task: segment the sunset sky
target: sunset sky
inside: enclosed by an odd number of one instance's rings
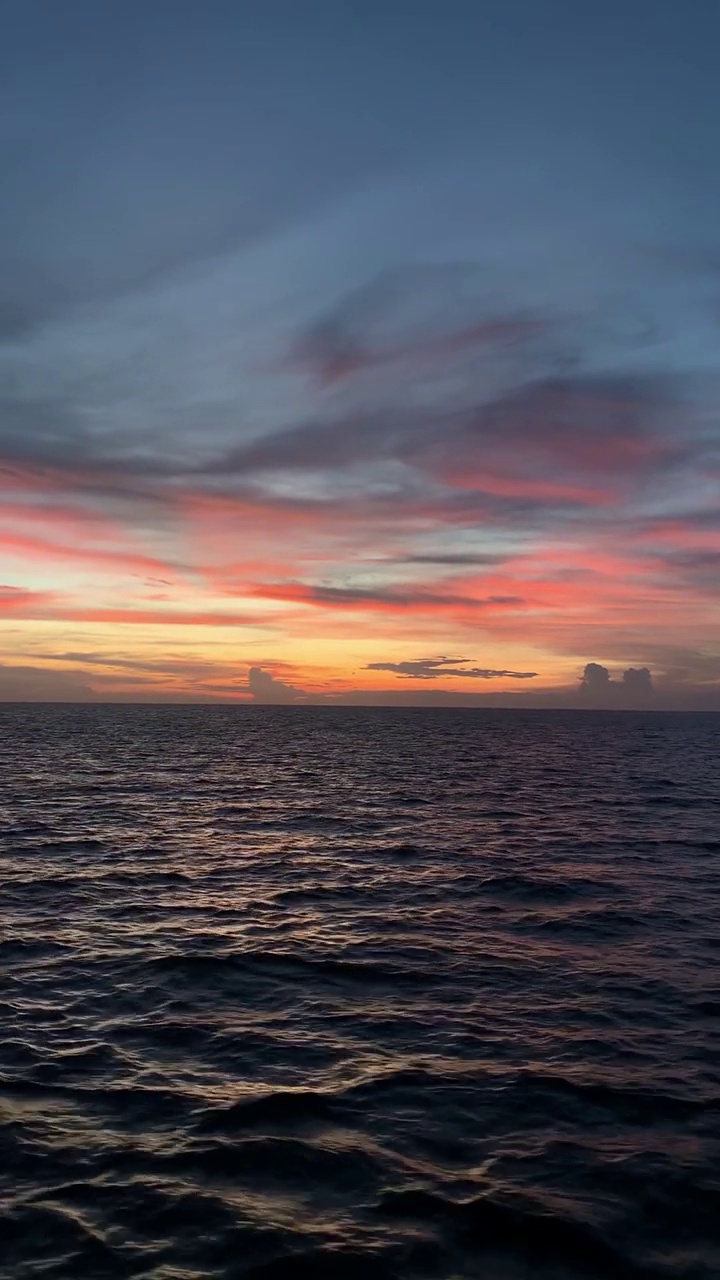
[[[451,702],[720,708],[720,6],[716,0],[355,0],[159,0],[106,4],[81,0],[5,0],[0,58],[0,128],[3,174],[0,230],[0,699]]]

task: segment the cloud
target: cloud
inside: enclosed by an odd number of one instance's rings
[[[523,597],[499,594],[484,597],[408,587],[385,587],[369,588],[333,587],[302,583],[278,583],[264,585],[253,589],[252,594],[264,599],[273,599],[322,606],[429,612],[446,609],[459,609],[476,610],[518,606],[523,604]]]
[[[34,648],[28,658],[32,665],[8,675],[8,684],[27,684],[32,671],[36,671],[38,688],[63,690],[72,687],[84,688],[88,696],[98,700],[119,701],[232,702],[245,701],[251,693],[257,702],[291,702],[295,694],[304,697],[304,691],[283,682],[259,667],[252,667],[247,683],[238,683],[236,663],[229,659],[198,658],[196,646],[183,650],[184,641],[177,641],[177,652],[168,652],[164,644],[150,650],[150,657],[135,657],[111,651],[87,650],[38,651]],[[286,664],[273,660],[273,669],[282,669]],[[120,637],[116,632],[111,639],[116,642]],[[4,688],[0,680],[0,696]]]
[[[381,464],[384,490],[394,485],[398,516],[404,501],[426,497],[449,522],[454,518],[454,501],[463,494],[484,502],[497,518],[514,524],[528,519],[552,522],[563,512],[588,522],[677,471],[697,464],[704,447],[694,427],[694,412],[678,379],[638,373],[529,377],[519,368],[515,385],[495,395],[466,375],[461,379],[466,401],[458,405],[442,379],[434,399],[413,401],[412,393],[402,388],[376,388],[369,400],[359,394],[335,415],[320,414],[202,459],[194,465],[198,485],[222,476],[226,488],[241,482],[272,488],[273,478],[299,473],[322,480],[327,491],[352,482],[355,492],[372,494]],[[676,419],[682,413],[685,435],[677,434]]]
[[[84,702],[98,698],[96,692],[80,673],[64,670],[48,671],[32,665],[8,664],[1,663],[0,668],[0,701],[19,702],[53,701]]]
[[[367,664],[365,670],[371,670],[392,672],[405,678],[425,680],[433,680],[450,677],[487,680],[501,678],[509,678],[521,680],[533,679],[537,676],[537,672],[518,672],[506,670],[471,667],[465,665],[469,660],[462,658],[441,657],[394,662],[379,662]]]
[[[686,646],[663,643],[662,639],[654,639],[646,644],[643,656],[652,661],[662,674],[658,681],[664,688],[673,686],[681,690],[683,686],[716,686],[720,681],[720,653],[709,648],[705,650]]]
[[[309,324],[293,343],[288,355],[288,365],[306,371],[323,386],[330,387],[358,375],[386,370],[397,372],[406,367],[427,377],[430,371],[480,347],[495,348],[529,341],[545,329],[545,322],[526,314],[493,308],[484,285],[483,274],[474,263],[423,265],[410,263],[383,273],[342,297],[333,309]]]
[[[143,577],[175,569],[173,565],[131,548],[100,547],[85,543],[78,546],[64,545],[48,538],[43,539],[23,533],[9,533],[0,529],[0,550],[7,554],[44,564],[51,560],[59,560],[66,564],[80,563],[85,566],[115,569],[125,575]],[[151,577],[150,581],[156,584],[172,586],[173,582],[167,579]]]
[[[66,662],[86,667],[127,671],[141,675],[188,676],[211,676],[218,673],[216,665],[207,661],[189,661],[184,659],[170,658],[159,660],[144,658],[127,658],[122,656],[94,651],[72,651],[67,651],[33,654],[33,661]]]
[[[256,702],[271,704],[289,704],[304,696],[304,691],[290,684],[277,679],[270,673],[259,667],[250,667],[248,673],[248,689]]]
[[[396,563],[408,565],[466,566],[491,566],[499,564],[508,557],[503,555],[490,553],[436,552],[438,553],[426,553],[410,554],[395,558]]]
[[[653,688],[651,672],[648,668],[644,667],[639,669],[631,668],[624,671],[622,679],[624,688],[633,695],[638,695],[641,697],[649,697],[653,692]]]
[[[44,609],[51,608],[55,598],[53,593],[45,591],[36,591],[8,584],[0,584],[0,614],[12,614],[21,618],[26,617],[34,618],[43,616]]]
[[[50,591],[34,591],[11,585],[0,585],[0,615],[9,614],[18,619],[58,621],[83,623],[126,624],[145,626],[163,626],[263,628],[273,625],[274,619],[256,614],[199,609],[195,601],[189,609],[133,607],[130,603],[117,606],[98,606]]]
[[[623,673],[620,681],[613,680],[607,667],[592,661],[586,665],[580,683],[581,694],[596,705],[626,705],[630,703],[645,703],[652,699],[654,691],[651,672],[647,667],[626,669]]]
[[[671,433],[683,400],[679,385],[671,379],[633,373],[544,378],[527,383],[438,426],[436,434],[412,435],[403,442],[403,457],[451,486],[489,492],[497,496],[538,498],[548,507],[567,504],[586,508],[616,502],[628,489],[661,475],[698,455],[698,442],[692,435],[692,413],[686,405],[683,413],[689,430],[684,440]]]
[[[610,674],[607,668],[599,664],[592,662],[586,665],[581,680],[581,688],[585,691],[590,693],[603,695],[608,688],[610,683]]]
[[[64,506],[69,518],[95,520],[112,516],[129,530],[161,524],[173,504],[172,483],[179,465],[163,455],[162,444],[148,433],[142,446],[129,432],[111,433],[88,429],[82,418],[112,416],[115,407],[106,403],[79,405],[69,393],[53,401],[41,400],[31,394],[0,401],[0,495],[13,500],[22,495],[26,502],[35,502],[40,517],[53,501],[58,511]]]

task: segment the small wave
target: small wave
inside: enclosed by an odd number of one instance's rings
[[[720,1018],[720,998],[701,998],[690,1002],[690,1010],[704,1018]]]
[[[264,1134],[235,1138],[231,1141],[215,1138],[207,1142],[184,1141],[175,1152],[155,1156],[160,1166],[197,1175],[235,1179],[250,1179],[256,1186],[259,1179],[265,1179],[274,1184],[280,1181],[296,1185],[298,1178],[355,1190],[374,1186],[382,1172],[381,1157],[372,1155],[360,1145],[351,1147],[311,1141],[289,1134]]]
[[[590,946],[599,939],[634,933],[648,926],[647,918],[636,912],[619,910],[615,908],[598,908],[594,910],[583,910],[577,909],[571,912],[553,914],[529,913],[522,918],[521,927],[535,929],[542,932],[577,937],[585,945]]]
[[[413,1250],[405,1249],[402,1256],[397,1256],[398,1251],[391,1248],[380,1250],[377,1246],[371,1250],[352,1250],[330,1246],[302,1251],[298,1250],[262,1263],[252,1265],[242,1273],[244,1280],[340,1280],[367,1280],[370,1273],[374,1280],[399,1280],[400,1276],[408,1273],[400,1269],[403,1263],[410,1266],[413,1261]],[[424,1248],[414,1250],[428,1261],[430,1251]]]
[[[331,835],[335,833],[342,834],[370,834],[382,830],[388,823],[382,820],[364,819],[320,812],[304,814],[288,817],[274,816],[260,817],[234,812],[223,815],[234,831],[246,832]]]
[[[382,846],[382,845],[369,851],[371,857],[377,856],[384,859],[411,859],[423,857],[424,850],[418,845],[410,842],[404,843]]]
[[[430,971],[407,967],[383,965],[369,961],[348,960],[331,956],[326,958],[257,949],[219,954],[189,953],[171,953],[141,962],[143,967],[149,966],[157,971],[179,974],[214,970],[219,973],[237,971],[297,974],[306,973],[332,981],[358,983],[370,985],[433,985],[439,978]]]
[[[597,1107],[607,1111],[616,1119],[621,1115],[640,1124],[665,1118],[688,1119],[698,1115],[720,1111],[720,1097],[714,1095],[702,1098],[674,1095],[658,1091],[652,1092],[626,1085],[577,1080],[564,1076],[527,1072],[519,1075],[511,1086],[513,1097],[519,1101],[524,1094],[527,1098],[535,1094],[557,1095],[576,1099],[585,1106]]]
[[[651,1278],[643,1267],[632,1265],[626,1255],[613,1245],[589,1224],[556,1214],[542,1213],[535,1208],[482,1196],[464,1200],[453,1200],[436,1193],[418,1189],[387,1190],[378,1201],[377,1210],[381,1215],[443,1222],[476,1248],[486,1251],[498,1250],[513,1256],[524,1255],[536,1265],[544,1268],[548,1265],[572,1266],[576,1275]]]
[[[47,1263],[41,1270],[33,1268],[33,1275],[59,1275],[58,1261],[62,1263],[64,1274],[117,1275],[120,1269],[120,1259],[104,1237],[84,1216],[67,1208],[61,1204],[39,1201],[14,1207],[4,1215],[3,1244],[6,1256],[18,1258],[22,1263],[28,1240],[34,1240],[34,1257]]]
[[[523,901],[542,901],[563,902],[582,897],[595,897],[598,892],[607,888],[605,884],[592,879],[575,877],[567,879],[544,877],[515,873],[508,873],[491,877],[482,881],[480,888],[499,896],[506,896]]]
[[[64,838],[55,838],[37,841],[30,845],[23,847],[22,852],[24,856],[31,855],[89,853],[105,851],[107,847],[104,841],[89,837],[70,837]]]
[[[205,1111],[199,1117],[195,1128],[200,1132],[227,1132],[278,1124],[291,1125],[336,1119],[339,1110],[337,1102],[327,1095],[308,1089],[288,1089],[242,1099],[228,1106]]]

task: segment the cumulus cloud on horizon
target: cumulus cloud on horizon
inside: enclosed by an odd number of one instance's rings
[[[248,689],[256,702],[271,704],[289,704],[304,696],[304,691],[278,679],[270,673],[259,667],[254,666],[249,668],[248,675]]]
[[[580,683],[581,694],[597,701],[610,703],[627,699],[646,701],[652,697],[654,690],[651,671],[646,667],[624,669],[620,680],[613,679],[608,668],[601,664],[593,662],[586,664]]]

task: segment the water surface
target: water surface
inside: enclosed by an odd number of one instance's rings
[[[184,1280],[226,1276],[273,1280],[450,1280],[575,1280],[580,1277],[713,1278],[720,1274],[720,983],[720,718],[653,714],[290,708],[4,706],[0,708],[0,875],[3,981],[0,991],[0,1277]]]

